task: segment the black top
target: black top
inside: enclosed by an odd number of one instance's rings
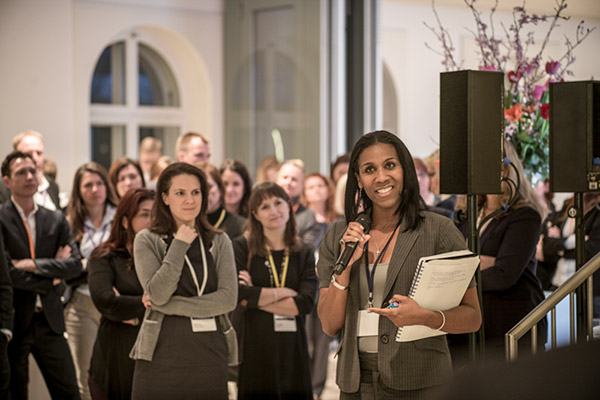
[[[97,309],[101,312],[102,316],[93,351],[90,368],[90,374],[109,399],[130,399],[134,368],[134,361],[129,358],[129,353],[136,339],[139,329],[139,325],[135,326],[121,322],[136,319],[142,321],[145,309],[141,301],[143,291],[131,262],[131,257],[127,251],[110,252],[104,258],[90,260],[88,267],[89,275],[88,281],[92,299]],[[114,292],[113,287],[118,291],[119,295]]]
[[[496,258],[494,266],[482,271],[481,276],[482,281],[484,326],[486,342],[493,341],[503,345],[504,341],[504,335],[545,298],[539,281],[536,275],[536,263],[535,252],[541,229],[541,216],[532,208],[527,206],[512,211],[500,219],[492,219],[489,224],[480,235],[480,254]],[[546,337],[546,318],[538,326],[539,338],[545,342]],[[463,223],[460,228],[466,236],[467,223]]]
[[[257,305],[261,287],[271,287],[270,265],[265,257],[253,256],[248,269],[248,249],[246,239],[242,236],[232,242],[238,270],[249,270],[253,283],[252,287],[240,285],[239,300],[248,302],[244,317],[243,362],[240,367],[239,388],[239,399],[255,398],[260,399],[280,399],[297,398],[312,399],[307,342],[304,324],[304,315],[309,313],[313,306],[317,288],[317,281],[315,273],[315,264],[313,251],[307,246],[302,244],[298,251],[291,251],[285,287],[293,288],[298,294],[294,299],[299,312],[296,318],[296,332],[275,332],[273,314],[258,309]],[[281,274],[284,250],[272,252],[277,273]]]
[[[247,219],[242,216],[235,214],[230,213],[226,211],[223,207],[222,207],[212,213],[207,214],[207,218],[210,224],[214,226],[220,218],[223,211],[225,211],[225,217],[217,228],[223,230],[229,237],[232,240],[243,234],[246,226]]]

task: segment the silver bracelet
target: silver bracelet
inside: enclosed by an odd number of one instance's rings
[[[335,274],[332,274],[331,279],[331,284],[338,289],[343,291],[348,290],[348,286],[344,286],[338,283],[335,279]]]
[[[436,329],[439,331],[441,331],[445,325],[446,320],[445,315],[441,310],[435,310],[440,313],[442,317],[442,323],[440,327]]]

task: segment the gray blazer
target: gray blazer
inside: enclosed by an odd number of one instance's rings
[[[137,234],[134,243],[134,256],[136,273],[144,290],[152,300],[152,309],[146,311],[137,339],[130,353],[130,358],[151,361],[159,335],[164,314],[189,317],[204,318],[219,316],[218,320],[227,336],[227,323],[224,315],[234,309],[237,302],[238,287],[236,270],[233,251],[229,237],[224,233],[219,233],[215,235],[212,246],[209,250],[213,257],[216,265],[218,280],[218,289],[214,292],[197,297],[186,297],[173,295],[177,287],[185,261],[185,257],[190,245],[175,238],[165,255],[166,245],[161,236],[144,229]]]
[[[387,317],[379,318],[378,367],[381,378],[385,385],[396,390],[414,390],[443,383],[452,368],[450,354],[445,335],[409,342],[396,342],[395,337],[397,328]],[[406,226],[402,221],[389,265],[384,292],[384,304],[374,306],[379,307],[387,306],[388,300],[395,294],[407,295],[418,263],[419,258],[445,252],[465,249],[466,245],[463,236],[450,219],[425,210],[423,221],[416,230],[405,232]],[[359,306],[359,276],[364,270],[359,268],[360,260],[352,266],[345,321],[338,350],[337,374],[336,381],[341,391],[349,393],[358,392],[360,383],[360,370],[356,332]],[[321,289],[329,286],[334,265],[340,251],[339,241],[346,229],[346,221],[338,221],[328,231],[319,249],[319,259],[317,265]]]

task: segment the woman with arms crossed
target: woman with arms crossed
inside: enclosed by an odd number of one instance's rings
[[[451,370],[450,354],[444,335],[410,342],[395,342],[397,327],[412,325],[423,325],[446,332],[463,333],[477,330],[481,322],[476,290],[472,281],[458,307],[442,312],[425,310],[407,296],[418,261],[422,257],[465,248],[465,240],[449,219],[424,210],[412,158],[405,146],[397,137],[385,131],[377,131],[362,136],[354,147],[349,168],[345,204],[346,221],[337,222],[327,233],[321,245],[318,267],[321,288],[318,309],[324,331],[332,336],[341,331],[342,336],[338,352],[337,383],[341,390],[341,399],[356,399],[366,396],[382,399],[424,398],[430,392],[430,388],[442,383]],[[339,275],[332,274],[338,256],[348,242],[359,242],[346,270]],[[355,220],[362,207],[372,210],[372,225],[368,233]],[[400,304],[397,308],[387,309],[392,300]],[[358,330],[359,323],[369,329]]]
[[[243,361],[240,367],[239,384],[239,399],[312,399],[307,342],[303,318],[313,307],[317,283],[315,274],[313,250],[299,241],[290,199],[282,188],[270,181],[255,186],[250,199],[249,226],[247,232],[233,242],[240,283],[240,303],[246,306],[243,335]]]
[[[208,191],[205,174],[196,167],[186,163],[173,163],[164,170],[157,183],[157,199],[153,205],[151,227],[140,232],[134,240],[134,254],[138,278],[151,302],[151,310],[147,310],[135,344],[130,355],[136,360],[132,393],[132,399],[189,399],[194,398],[227,399],[228,346],[226,336],[231,333],[225,314],[233,310],[237,300],[236,272],[230,238],[224,233],[216,233],[206,218]]]
[[[147,189],[139,188],[127,192],[120,202],[116,212],[108,240],[97,247],[90,256],[88,281],[93,302],[102,315],[92,354],[89,379],[90,394],[93,400],[110,400],[130,399],[134,368],[134,362],[128,355],[136,339],[145,308],[150,306],[147,296],[143,294],[143,290],[136,275],[134,261],[132,257],[134,236],[141,230],[150,226],[150,216],[155,194]]]

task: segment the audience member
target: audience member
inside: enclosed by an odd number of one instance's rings
[[[257,174],[256,183],[269,182],[275,182],[277,178],[277,174],[281,164],[275,156],[268,156],[263,159],[259,165],[257,170]]]
[[[44,158],[44,144],[42,135],[34,131],[26,131],[16,135],[12,140],[13,150],[20,151],[31,155],[36,165],[36,172],[38,185],[38,189],[34,196],[34,201],[39,205],[51,210],[62,210],[59,195],[59,189],[54,180],[43,174]],[[10,197],[10,190],[2,183],[0,183],[0,204],[6,202]]]
[[[70,201],[67,210],[67,219],[80,253],[84,257],[82,261],[83,271],[80,276],[67,282],[72,292],[65,309],[65,320],[69,346],[73,355],[78,385],[82,399],[89,399],[90,395],[87,378],[93,347],[101,316],[92,301],[87,281],[87,263],[94,248],[109,238],[110,229],[115,213],[115,201],[109,188],[107,172],[102,166],[94,162],[89,162],[79,167],[75,173]]]
[[[335,190],[334,209],[336,213],[340,215],[344,215],[345,199],[345,193],[346,185],[348,177],[347,174],[341,176],[336,184]]]
[[[232,240],[241,235],[244,231],[247,219],[240,215],[229,212],[224,208],[223,201],[225,194],[225,189],[220,172],[214,165],[208,164],[204,169],[207,178],[208,190],[207,218],[209,223],[216,229],[222,229]]]
[[[134,256],[138,278],[151,303],[151,310],[147,310],[139,333],[130,356],[136,360],[132,393],[132,399],[202,398],[211,399],[227,399],[228,356],[237,360],[236,350],[228,347],[227,334],[235,336],[225,314],[233,310],[237,301],[236,273],[231,242],[226,234],[216,232],[206,219],[208,191],[204,172],[189,163],[175,163],[168,166],[159,177],[157,199],[153,205],[151,227],[137,233],[134,243]]]
[[[4,249],[4,241],[0,232],[0,399],[10,399],[10,366],[8,356],[8,343],[12,337],[14,317],[13,300],[13,292],[12,285],[9,274],[6,256]]]
[[[108,172],[108,177],[111,189],[117,201],[118,202],[129,190],[138,188],[145,187],[145,182],[142,171],[139,164],[130,158],[122,157],[113,162]]]
[[[340,216],[334,209],[334,205],[335,193],[333,183],[329,178],[317,173],[312,173],[305,178],[302,196],[302,202],[306,207],[311,209],[315,214],[317,222],[321,229],[320,237],[317,243],[317,250],[323,236],[332,223],[337,220]],[[310,360],[310,366],[313,395],[318,399],[321,395],[325,386],[327,376],[329,352],[329,348],[332,338],[323,332],[321,323],[319,319],[316,304],[306,318],[306,327]],[[318,249],[315,253],[315,257],[318,258]]]
[[[174,161],[168,156],[162,156],[153,163],[150,172],[150,179],[147,183],[146,187],[151,190],[156,190],[156,185],[158,178],[164,169]]]
[[[345,154],[340,156],[332,163],[331,168],[331,178],[335,185],[342,176],[347,173],[349,167],[350,159],[350,153]]]
[[[201,168],[210,162],[211,154],[210,144],[207,138],[202,134],[194,132],[188,132],[179,136],[176,142],[176,153],[177,161],[191,164]]]
[[[285,162],[281,167],[278,173],[277,184],[284,189],[291,201],[298,229],[298,233],[303,242],[314,249],[319,241],[320,228],[317,222],[313,211],[303,206],[300,201],[300,196],[303,189],[304,181],[304,162],[299,159],[293,159]]]
[[[541,199],[534,192],[523,171],[523,167],[513,147],[509,142],[505,142],[504,147],[505,155],[515,167],[505,165],[502,176],[511,181],[502,181],[502,194],[495,194],[480,196],[478,207],[479,211],[480,259],[483,310],[486,353],[487,359],[504,358],[504,335],[545,298],[539,281],[536,275],[536,245],[540,236],[542,218],[546,211]],[[466,344],[466,338],[452,338],[453,357],[461,364],[464,353],[454,351],[459,343]],[[547,323],[545,317],[538,325],[538,343],[543,344],[546,340]],[[469,222],[464,222],[459,226],[466,236]],[[526,337],[520,341],[525,344],[531,343],[531,339]],[[509,198],[512,192],[514,197],[514,203],[509,204]],[[515,186],[519,183],[518,189],[510,189],[509,184]]]
[[[141,230],[150,226],[152,205],[154,201],[154,193],[147,189],[139,188],[130,191],[123,197],[117,208],[109,238],[92,252],[88,266],[89,276],[88,280],[92,299],[102,316],[93,349],[90,368],[89,381],[91,397],[95,400],[130,400],[135,363],[128,356],[138,334],[140,323],[143,319],[145,308],[150,308],[150,303],[136,275],[135,261],[132,256],[134,236]]]
[[[245,218],[248,218],[248,203],[252,187],[252,182],[247,168],[240,161],[229,159],[225,160],[220,170],[223,183],[225,188],[224,201],[225,208],[231,213],[240,215]]]
[[[162,142],[156,138],[148,136],[143,139],[140,144],[139,149],[139,153],[138,158],[140,167],[142,171],[145,182],[148,182],[152,179],[150,178],[152,165],[162,156]]]
[[[431,178],[432,176],[424,162],[418,158],[413,159],[419,184],[419,190],[420,194],[430,211],[432,211],[450,218],[453,218],[454,210],[454,202],[444,202],[445,207],[439,205],[442,199],[431,190]]]
[[[316,288],[315,263],[312,249],[299,242],[291,202],[284,190],[273,182],[265,182],[256,186],[251,194],[248,231],[234,241],[235,260],[239,273],[239,296],[241,303],[245,307],[243,339],[243,361],[240,366],[239,383],[239,400],[277,398],[312,399],[309,364],[304,318],[313,307]]]
[[[0,225],[13,286],[15,315],[13,337],[8,346],[9,361],[11,366],[10,391],[13,399],[26,399],[28,395],[29,370],[28,359],[31,353],[40,369],[52,398],[61,399],[80,399],[71,352],[64,336],[65,328],[61,298],[61,280],[73,278],[81,272],[80,254],[71,234],[68,223],[62,214],[39,206],[34,200],[38,187],[38,172],[32,155],[17,151],[9,154],[2,163],[1,171],[5,185],[11,190],[11,198],[0,209]]]

